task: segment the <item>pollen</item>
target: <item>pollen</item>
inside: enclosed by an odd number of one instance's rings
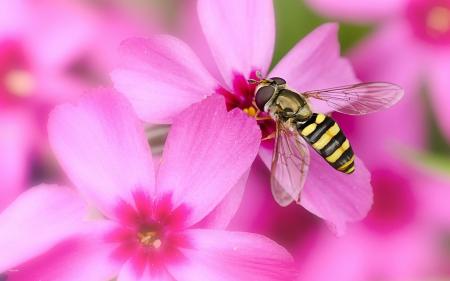
[[[450,9],[446,7],[438,6],[433,8],[432,8],[428,14],[426,21],[426,23],[429,29],[434,32],[443,33],[450,31]]]
[[[256,109],[254,108],[256,107],[251,106],[247,108],[244,108],[243,110],[247,115],[251,117],[255,117],[257,113]]]
[[[10,70],[4,78],[4,83],[7,89],[14,95],[21,97],[25,97],[30,95],[32,91],[35,86],[35,82],[32,76],[29,72],[22,70]]]
[[[141,244],[147,247],[152,247],[156,249],[158,249],[161,247],[162,243],[161,239],[159,239],[156,232],[152,231],[146,231],[144,232],[139,232],[138,235],[138,239]]]

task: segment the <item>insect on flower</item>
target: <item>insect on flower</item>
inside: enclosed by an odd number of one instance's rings
[[[348,174],[354,173],[355,167],[355,156],[351,146],[340,127],[331,117],[321,113],[316,113],[311,110],[308,99],[312,98],[324,101],[332,108],[341,113],[353,115],[362,115],[371,113],[390,107],[399,101],[403,95],[403,89],[396,85],[382,82],[364,83],[319,90],[298,93],[288,88],[285,79],[278,77],[264,79],[258,74],[260,80],[249,80],[250,83],[258,83],[255,92],[255,106],[258,110],[257,115],[261,115],[260,119],[271,118],[276,122],[276,132],[267,138],[275,138],[275,149],[273,154],[271,170],[271,187],[274,198],[280,206],[286,206],[295,201],[300,202],[300,194],[306,179],[310,161],[308,144],[328,162],[332,167],[341,172]]]

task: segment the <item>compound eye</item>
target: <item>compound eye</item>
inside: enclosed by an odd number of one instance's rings
[[[263,86],[256,92],[255,101],[257,106],[260,111],[264,111],[264,107],[267,102],[268,102],[275,92],[275,88],[271,86]]]
[[[284,85],[286,84],[286,80],[282,79],[284,78],[277,77],[273,77],[269,79],[273,81],[278,85]]]

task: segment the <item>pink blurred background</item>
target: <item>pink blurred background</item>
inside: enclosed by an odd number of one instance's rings
[[[257,232],[268,236],[287,248],[295,256],[300,272],[299,280],[378,281],[385,280],[416,281],[450,280],[450,108],[450,0],[396,0],[374,1],[340,0],[275,0],[277,28],[276,60],[283,56],[298,40],[323,22],[338,21],[342,23],[340,34],[343,51],[351,60],[361,81],[387,81],[397,83],[405,89],[405,97],[399,105],[388,111],[364,117],[335,116],[351,141],[357,155],[363,159],[372,173],[374,204],[366,219],[351,225],[343,237],[335,237],[320,220],[297,206],[281,208],[274,202],[270,193],[268,170],[258,160],[254,165],[241,207],[231,225],[232,229]],[[130,36],[144,36],[162,32],[177,35],[195,47],[208,67],[210,54],[200,36],[194,1],[135,0],[131,1],[85,0],[8,0],[0,2],[0,211],[6,207],[26,188],[40,182],[65,182],[48,148],[46,126],[48,112],[57,104],[74,99],[89,88],[110,85],[109,72],[116,65],[118,44]],[[164,140],[165,128],[149,128],[149,139],[157,155]]]

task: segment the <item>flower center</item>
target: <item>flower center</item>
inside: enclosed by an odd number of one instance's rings
[[[216,89],[216,93],[221,95],[225,97],[226,104],[229,111],[235,108],[240,108],[244,112],[250,117],[255,118],[262,131],[262,138],[263,140],[272,135],[275,130],[275,122],[269,118],[268,114],[264,112],[260,112],[256,107],[254,103],[254,100],[256,84],[252,84],[248,83],[248,78],[257,80],[258,78],[256,74],[257,71],[252,71],[252,72],[247,79],[244,75],[236,73],[233,80],[233,87],[229,90],[224,88],[220,86]]]
[[[445,0],[412,0],[407,10],[407,15],[413,31],[418,38],[429,43],[436,44],[443,44],[447,45],[450,44],[450,2]]]
[[[20,43],[14,40],[5,40],[0,42],[0,101],[13,101],[19,98],[30,96],[35,88],[35,80],[30,70],[29,63],[25,55],[25,52]]]
[[[450,9],[447,7],[442,7],[438,6],[433,8],[429,11],[426,21],[427,25],[430,30],[437,33],[446,33],[450,31]]]
[[[142,232],[138,232],[137,237],[141,245],[148,247],[153,247],[154,249],[158,249],[161,247],[162,243],[161,239],[159,237],[155,231],[144,231]]]
[[[145,191],[139,191],[133,194],[134,202],[131,203],[123,201],[118,204],[115,211],[117,226],[105,235],[105,241],[117,245],[112,257],[123,263],[128,260],[132,263],[136,270],[136,280],[148,268],[151,270],[163,269],[166,263],[173,263],[178,261],[180,257],[179,248],[187,245],[188,243],[182,234],[184,227],[184,223],[189,212],[187,208],[182,205],[174,208],[170,196],[163,196],[162,198],[152,199]]]

